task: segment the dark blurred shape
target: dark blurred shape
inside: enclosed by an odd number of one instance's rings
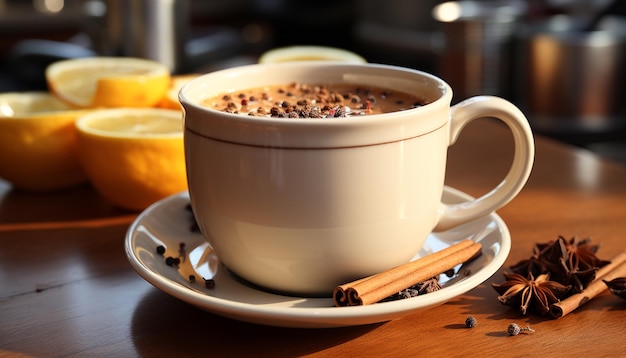
[[[40,40],[32,39],[18,42],[12,49],[7,57],[6,62],[7,69],[10,74],[21,82],[18,86],[28,89],[44,89],[47,87],[44,74],[46,67],[52,62],[65,59],[95,56],[97,53],[84,47],[70,43],[50,40]]]
[[[275,47],[297,44],[309,44],[324,45],[343,48],[350,47],[353,42],[353,29],[357,19],[357,1],[346,0],[342,1],[326,0],[252,0],[251,5],[255,13],[273,25],[274,33],[273,43]]]

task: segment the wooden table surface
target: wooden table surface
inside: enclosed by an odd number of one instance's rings
[[[458,356],[570,356],[587,354],[591,356],[626,356],[626,303],[607,291],[574,312],[558,320],[539,316],[522,316],[516,311],[500,304],[490,283],[503,281],[502,272],[509,265],[529,256],[533,243],[554,240],[557,236],[590,238],[601,247],[598,256],[608,259],[626,248],[626,166],[605,161],[591,153],[537,137],[536,164],[527,186],[513,202],[498,212],[511,230],[512,249],[505,266],[483,284],[467,293],[435,308],[386,323],[331,329],[299,329],[264,326],[235,321],[198,309],[167,295],[146,282],[131,268],[123,249],[124,237],[129,224],[137,214],[117,209],[99,197],[89,186],[48,194],[31,194],[12,190],[8,183],[0,181],[0,356],[33,356],[40,357],[91,356],[121,357],[144,356],[393,356],[398,357],[424,355],[439,357]],[[450,152],[447,184],[475,196],[483,193],[500,181],[511,160],[511,136],[503,126],[485,119],[470,125]],[[506,329],[511,322],[530,326],[537,331],[531,335],[507,336]],[[464,328],[464,320],[471,315],[479,322],[474,329]]]

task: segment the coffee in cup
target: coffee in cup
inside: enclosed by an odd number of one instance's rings
[[[302,84],[293,82],[288,84],[250,89],[236,93],[225,93],[216,97],[205,100],[202,104],[211,108],[230,113],[279,118],[332,118],[356,116],[394,112],[418,107],[428,103],[415,95],[377,87],[340,84]]]
[[[534,156],[533,138],[527,120],[518,108],[504,99],[487,96],[474,97],[451,107],[452,89],[439,78],[417,70],[385,65],[318,62],[295,62],[244,66],[206,74],[191,81],[181,90],[179,97],[185,113],[185,150],[189,192],[193,209],[200,228],[222,263],[233,273],[251,283],[269,290],[295,295],[330,296],[335,286],[406,263],[417,254],[432,230],[446,230],[489,214],[507,204],[524,186],[531,170]],[[465,203],[450,205],[441,202],[444,185],[447,151],[467,123],[481,117],[494,117],[505,123],[513,133],[515,152],[511,168],[499,185],[484,196]],[[418,100],[421,104],[378,113],[368,113],[366,108],[353,106],[348,110],[355,115],[309,117],[271,116],[271,108],[260,116],[241,110],[241,100],[235,114],[213,105],[226,96],[237,97],[242,93],[248,97],[258,89],[271,90],[294,83],[309,86],[321,86],[340,94],[344,101],[335,104],[346,112],[353,101],[343,92],[356,93],[357,88],[379,94],[387,91]],[[378,100],[370,103],[370,110],[380,104]],[[270,105],[283,108],[280,99]],[[368,96],[360,91],[362,99]]]

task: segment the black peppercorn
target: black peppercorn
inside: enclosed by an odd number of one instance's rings
[[[519,334],[521,330],[521,328],[516,323],[512,323],[508,325],[507,331],[510,336],[515,336]]]
[[[466,318],[465,322],[465,326],[468,328],[473,328],[476,326],[477,322],[475,318],[476,317],[470,316]]]
[[[529,327],[531,326],[521,327],[515,323],[512,323],[508,325],[507,331],[510,336],[515,336],[523,332],[526,333],[533,333],[536,331],[533,329]]]
[[[211,289],[215,287],[215,281],[212,279],[204,279],[205,283],[205,287]]]

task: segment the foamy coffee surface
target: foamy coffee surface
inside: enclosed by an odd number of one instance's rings
[[[224,94],[205,100],[202,105],[225,112],[252,116],[282,118],[335,118],[386,113],[400,111],[419,107],[426,104],[424,100],[414,95],[399,91],[377,87],[349,84],[311,84],[289,83],[291,84],[260,87]]]

